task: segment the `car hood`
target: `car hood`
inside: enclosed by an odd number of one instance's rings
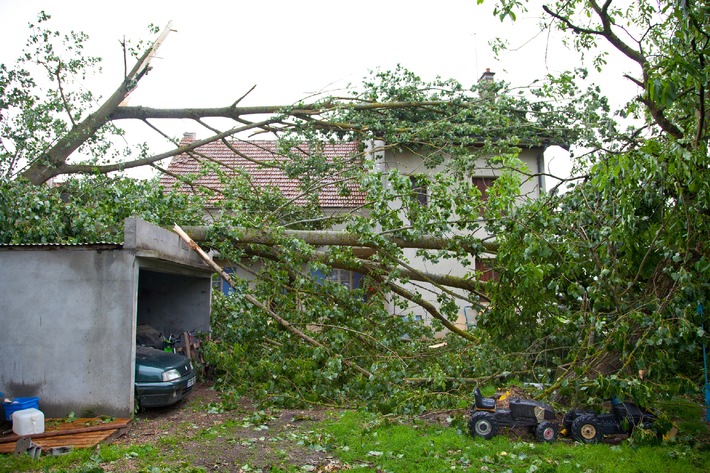
[[[177,369],[183,376],[189,369],[189,359],[184,356],[170,352],[167,352],[150,347],[136,346],[136,365],[141,366],[160,369],[162,371],[172,369]]]

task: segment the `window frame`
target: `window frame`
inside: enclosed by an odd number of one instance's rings
[[[429,200],[428,185],[422,183],[422,175],[409,175],[409,177],[411,188],[416,197],[412,200],[417,202],[421,206],[426,208],[429,204]]]

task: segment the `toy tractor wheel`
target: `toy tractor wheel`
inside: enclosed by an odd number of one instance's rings
[[[469,419],[468,426],[470,433],[475,437],[481,437],[485,439],[490,439],[497,434],[497,426],[494,415],[491,412],[474,412]]]
[[[554,442],[558,436],[558,426],[551,422],[542,422],[537,425],[535,432],[536,439],[541,442],[545,442],[550,443]]]
[[[572,424],[571,431],[573,438],[578,441],[585,443],[597,443],[602,439],[603,435],[595,415],[582,415],[574,420]]]
[[[580,415],[577,411],[573,410],[566,413],[563,420],[563,426],[566,432],[566,436],[570,434],[573,421]]]

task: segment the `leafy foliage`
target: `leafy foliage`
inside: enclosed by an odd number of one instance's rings
[[[205,204],[213,208],[207,246],[249,278],[238,280],[229,298],[216,295],[212,338],[206,352],[223,385],[281,405],[360,403],[378,411],[416,413],[428,408],[466,405],[470,381],[505,381],[510,375],[548,385],[546,392],[594,402],[617,393],[644,402],[669,393],[693,390],[700,384],[700,347],[708,338],[697,306],[708,297],[708,122],[707,6],[700,1],[663,4],[641,1],[626,9],[607,2],[572,0],[543,7],[551,26],[570,33],[568,43],[602,71],[606,62],[602,42],[616,48],[638,67],[638,76],[628,76],[640,89],[623,109],[613,112],[598,85],[585,86],[587,73],[582,67],[514,89],[502,82],[484,82],[468,87],[449,79],[426,82],[405,68],[375,72],[343,98],[329,97],[312,104],[299,104],[280,110],[260,128],[278,135],[282,160],[265,163],[300,181],[300,198],[291,200],[272,187],[256,190],[248,175],[205,160],[200,175],[214,175],[224,185],[222,193],[200,188],[191,199],[161,190],[152,182],[140,183],[91,175],[52,187],[30,187],[15,178],[25,167],[47,166],[46,150],[58,141],[84,145],[91,162],[148,157],[147,149],[129,157],[112,151],[108,134],[121,134],[108,120],[85,140],[72,141],[79,122],[94,106],[91,93],[71,93],[69,84],[99,62],[80,54],[85,36],[70,36],[63,42],[70,59],[62,59],[53,42],[62,37],[34,26],[27,53],[14,70],[0,65],[2,207],[0,233],[4,242],[68,242],[120,238],[121,219],[132,214],[163,225],[200,223]],[[569,190],[532,201],[519,190],[526,181],[538,178],[520,160],[521,150],[555,144],[584,151]],[[358,213],[327,215],[318,204],[318,191],[330,183],[344,196],[357,184],[367,200]],[[287,236],[283,229],[328,230],[336,226],[358,236],[361,248],[311,245]],[[414,172],[388,169],[378,155],[394,149],[417,159]],[[464,331],[453,326],[463,304],[485,310],[476,328]],[[420,269],[451,262],[461,269],[460,279],[442,283]],[[361,147],[351,154],[333,160],[321,152],[325,143],[356,141]],[[271,244],[244,244],[236,228],[259,229],[274,235]],[[496,170],[497,180],[484,194],[471,181],[481,167]],[[413,243],[424,236],[447,240],[437,249],[404,249],[392,239]],[[495,14],[515,20],[528,2],[500,0]],[[37,64],[50,76],[55,87],[40,93],[29,66]],[[498,276],[484,283],[474,265],[485,258]],[[348,289],[341,282],[341,269],[362,274]],[[446,345],[434,349],[431,337],[446,328]],[[484,244],[493,234],[500,248],[492,255]],[[56,161],[66,173],[72,170],[61,155]],[[427,205],[419,201],[422,185],[427,187]],[[431,319],[425,324],[414,320],[424,312]],[[257,127],[237,114],[239,123]],[[197,176],[182,176],[191,186]]]
[[[36,243],[85,243],[106,241],[123,242],[123,223],[126,217],[137,217],[159,225],[169,226],[176,222],[187,225],[200,223],[203,218],[203,207],[198,199],[190,199],[183,195],[166,192],[153,181],[140,181],[132,179],[97,176],[90,178],[69,180],[52,187],[31,185],[23,180],[0,180],[0,242],[11,244]]]
[[[708,222],[703,205],[676,199],[676,177],[667,171],[669,163],[675,161],[668,149],[663,150],[663,159],[649,153],[654,147],[650,143],[643,150],[615,157],[592,168],[587,181],[564,195],[542,200],[515,212],[504,225],[496,269],[500,272],[500,284],[491,287],[494,304],[481,323],[497,339],[511,341],[507,335],[512,332],[521,334],[512,341],[513,349],[524,350],[535,363],[562,368],[555,373],[564,394],[572,395],[585,385],[588,394],[603,399],[619,392],[653,400],[660,385],[671,391],[693,389],[693,379],[700,379],[702,364],[699,357],[705,335],[703,321],[697,312],[698,305],[707,297],[707,265],[703,249]],[[637,377],[641,369],[645,372],[643,383]],[[596,379],[599,374],[613,376],[608,379]]]
[[[245,394],[262,403],[281,406],[326,405],[354,405],[377,412],[419,414],[428,409],[468,406],[471,387],[467,379],[485,378],[492,372],[505,374],[512,366],[497,347],[483,345],[473,346],[457,337],[448,337],[446,347],[432,348],[425,335],[431,334],[428,326],[385,313],[375,313],[376,306],[344,294],[339,298],[326,291],[332,284],[324,280],[323,288],[313,287],[314,294],[303,302],[298,316],[280,305],[292,290],[292,285],[286,286],[280,297],[272,293],[270,303],[284,313],[289,313],[289,322],[317,330],[317,337],[338,355],[333,356],[321,348],[308,346],[275,323],[265,323],[261,312],[240,300],[239,294],[246,286],[228,296],[218,296],[213,311],[213,339],[206,344],[206,359],[215,368],[218,382],[226,392],[232,392],[238,399]],[[368,368],[374,374],[369,380],[355,376],[340,362],[341,358],[351,359]],[[362,310],[358,305],[366,306],[370,313],[368,317],[359,316]],[[344,289],[334,288],[334,293],[342,293]]]
[[[548,367],[549,379],[556,380],[546,392],[558,389],[560,394],[594,402],[620,393],[651,404],[660,394],[698,389],[702,375],[701,347],[708,340],[699,307],[708,300],[708,282],[708,203],[706,191],[708,179],[707,62],[709,39],[703,20],[707,6],[675,3],[661,6],[652,2],[638,2],[629,8],[618,8],[610,2],[577,1],[557,3],[544,8],[555,26],[575,33],[571,45],[583,55],[592,54],[596,67],[603,67],[605,54],[595,47],[603,41],[618,49],[641,68],[640,78],[627,77],[641,87],[641,95],[618,113],[630,126],[626,132],[601,136],[602,141],[578,142],[590,150],[580,170],[582,181],[563,195],[554,195],[519,208],[498,222],[501,247],[495,260],[500,282],[491,286],[492,305],[482,324],[495,339],[509,343],[535,365]],[[521,3],[502,1],[497,10],[502,14],[522,8]],[[643,38],[639,43],[623,41],[634,33]],[[507,334],[513,332],[520,334],[511,341]]]

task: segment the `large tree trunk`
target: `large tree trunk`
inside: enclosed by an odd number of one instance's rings
[[[387,236],[383,237],[389,242],[395,244],[401,248],[409,248],[439,250],[453,249],[458,245],[473,255],[496,251],[498,245],[493,242],[482,242],[478,240],[472,243],[469,238],[454,236],[446,238],[425,235],[414,240],[406,240]],[[299,239],[309,244],[317,246],[343,246],[376,248],[375,244],[368,241],[363,241],[358,235],[343,231],[327,231],[285,230],[281,233],[287,237]],[[272,245],[278,243],[278,238],[267,229],[233,228],[229,230],[230,235],[239,235],[231,238],[235,243],[242,243]],[[186,226],[183,230],[196,241],[201,242],[208,240],[210,227],[202,226]],[[224,234],[219,236],[224,239]]]

